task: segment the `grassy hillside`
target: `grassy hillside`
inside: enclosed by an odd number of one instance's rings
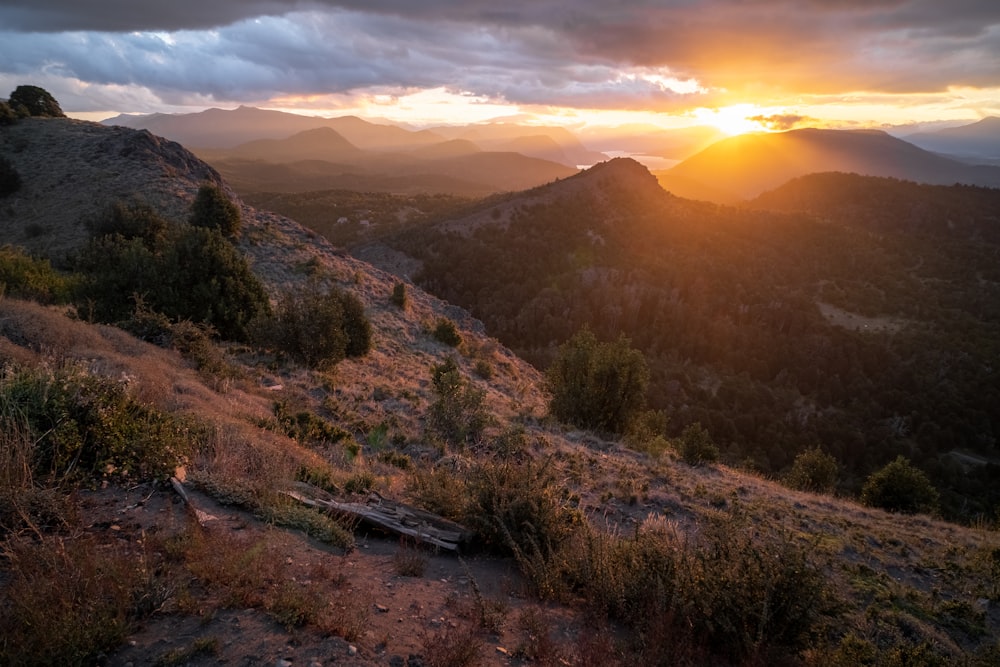
[[[196,322],[138,308],[125,324],[157,345],[116,327],[87,322],[87,310],[72,306],[76,264],[58,273],[43,261],[9,249],[1,256],[7,295],[0,299],[2,458],[0,462],[1,662],[13,664],[172,664],[342,662],[367,665],[656,664],[994,664],[997,657],[998,541],[994,531],[953,525],[927,516],[893,515],[834,497],[791,490],[759,476],[717,464],[689,465],[682,440],[650,432],[619,440],[564,427],[549,417],[541,374],[492,338],[466,312],[349,256],[287,218],[240,206],[241,226],[227,241],[244,258],[280,313],[299,294],[334,287],[358,299],[372,330],[371,350],[342,360],[304,364],[270,337],[222,340]],[[85,249],[104,226],[90,223],[72,244],[59,220],[33,204],[55,197],[109,204],[115,193],[87,164],[86,124],[55,120],[16,126],[20,151],[2,151],[23,174],[80,155],[72,193],[26,186],[16,204],[38,248]],[[289,491],[355,502],[399,500],[463,523],[471,533],[460,560],[291,501]],[[155,151],[145,168],[127,170],[151,205],[128,247],[185,231],[200,178],[183,171],[163,178]],[[50,306],[22,299],[38,276],[68,291],[50,290]],[[644,184],[625,180],[618,189],[653,196]],[[582,195],[594,184],[577,180],[563,185]],[[180,192],[170,206],[162,206],[161,188]]]

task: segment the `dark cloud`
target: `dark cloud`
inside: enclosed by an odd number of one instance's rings
[[[150,3],[133,0],[4,0],[0,15],[0,69],[1,73],[52,73],[98,85],[142,86],[166,95],[193,95],[222,100],[259,100],[274,95],[328,94],[372,87],[400,90],[439,86],[515,102],[602,108],[663,108],[728,94],[730,100],[794,94],[831,95],[855,92],[908,93],[942,91],[954,86],[1000,87],[1000,2],[993,0],[647,0],[643,2],[609,2],[605,0],[177,0]],[[679,93],[663,85],[657,74],[701,82],[701,93]]]
[[[816,119],[801,115],[793,114],[777,114],[766,116],[761,115],[749,117],[747,120],[754,121],[771,130],[789,130],[802,125],[809,125],[814,123]]]

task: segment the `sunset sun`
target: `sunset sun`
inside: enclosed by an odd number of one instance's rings
[[[730,136],[756,132],[765,132],[770,130],[762,120],[765,115],[758,106],[750,104],[739,104],[730,106],[713,109],[702,108],[695,110],[693,114],[698,121],[705,125],[711,126]]]

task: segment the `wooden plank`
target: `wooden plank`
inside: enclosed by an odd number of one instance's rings
[[[469,531],[461,525],[429,512],[387,499],[376,493],[372,493],[365,504],[338,501],[321,489],[304,483],[297,483],[291,488],[284,490],[284,494],[309,506],[321,508],[355,517],[393,533],[411,537],[423,543],[431,544],[447,550],[457,551],[461,542],[469,535]]]

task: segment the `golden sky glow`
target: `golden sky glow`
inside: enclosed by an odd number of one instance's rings
[[[667,129],[706,124],[729,133],[804,127],[889,127],[974,121],[1000,112],[1000,5],[996,0],[875,0],[840,2],[785,0],[652,0],[640,3],[609,3],[605,0],[508,0],[499,7],[494,0],[216,0],[176,0],[170,3],[122,3],[118,0],[52,0],[43,4],[17,2],[0,5],[0,93],[27,82],[48,88],[72,116],[101,118],[118,113],[186,112],[246,105],[323,115],[353,114],[420,125],[479,122],[501,118],[577,127],[646,124]]]

